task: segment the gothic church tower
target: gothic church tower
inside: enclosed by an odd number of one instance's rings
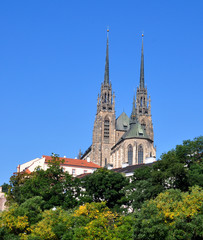
[[[112,86],[109,80],[109,49],[108,29],[107,31],[106,57],[104,79],[103,83],[101,85],[101,91],[98,95],[97,104],[97,111],[94,124],[93,133],[92,151],[91,156],[91,161],[103,167],[110,162],[110,156],[111,148],[115,143],[115,97],[112,93]]]
[[[143,40],[143,34],[142,37],[142,45],[141,58],[140,77],[140,83],[138,89],[137,87],[136,102],[136,107],[138,120],[145,131],[152,141],[154,141],[154,137],[152,120],[151,111],[151,98],[147,96],[147,89],[144,82],[144,59]]]

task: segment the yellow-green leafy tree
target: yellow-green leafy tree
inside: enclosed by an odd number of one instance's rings
[[[193,239],[198,240],[203,238],[203,192],[202,188],[198,186],[193,186],[189,192],[182,192],[179,190],[174,190],[172,189],[165,192],[161,193],[153,200],[148,201],[144,203],[140,211],[136,212],[135,224],[134,233],[134,239],[138,240],[141,239],[150,239],[148,240],[157,239],[165,239],[170,240],[181,239],[188,240]]]

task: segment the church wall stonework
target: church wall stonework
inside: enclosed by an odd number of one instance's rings
[[[114,168],[122,167],[122,163],[128,163],[133,165],[143,163],[145,163],[146,158],[156,157],[156,150],[154,147],[154,136],[151,112],[151,98],[148,97],[147,90],[144,83],[144,65],[143,42],[143,37],[142,40],[141,67],[140,68],[140,84],[137,89],[136,98],[133,99],[133,109],[130,118],[123,112],[116,120],[115,109],[115,97],[114,92],[112,95],[112,86],[109,80],[109,63],[108,40],[108,36],[107,34],[106,56],[104,80],[101,86],[101,89],[97,99],[97,112],[95,118],[93,132],[92,145],[89,151],[87,151],[82,157],[82,159],[90,158],[91,161],[103,167],[108,164],[112,164]]]

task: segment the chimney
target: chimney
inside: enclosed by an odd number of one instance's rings
[[[90,157],[87,157],[87,162],[90,162]]]

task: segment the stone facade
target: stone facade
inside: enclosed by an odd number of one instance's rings
[[[143,41],[142,37],[142,41],[141,66],[140,71],[140,84],[137,89],[136,98],[133,99],[133,109],[130,118],[123,112],[116,120],[115,109],[115,96],[112,92],[112,86],[109,80],[109,64],[108,41],[108,35],[107,37],[106,58],[104,80],[101,86],[101,90],[97,100],[97,111],[94,124],[93,133],[93,139],[91,147],[83,154],[82,159],[89,159],[93,162],[103,167],[109,164],[113,165],[113,168],[117,168],[121,167],[123,163],[128,163],[129,165],[133,165],[148,162],[149,159],[156,159],[156,150],[154,147],[154,137],[151,113],[151,102],[150,95],[148,98],[147,89],[144,83],[144,64]]]
[[[2,187],[0,187],[0,211],[2,211],[6,209],[5,202],[6,204],[6,199],[5,195],[2,191]]]

